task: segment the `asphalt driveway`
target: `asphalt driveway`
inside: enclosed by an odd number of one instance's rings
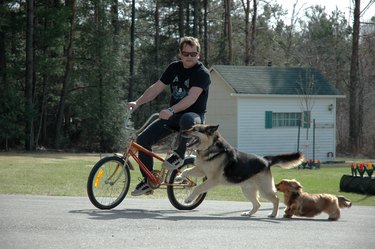
[[[241,217],[240,213],[249,209],[251,203],[243,202],[211,201],[206,200],[194,211],[181,211],[174,209],[167,199],[155,199],[133,198],[126,199],[116,209],[105,211],[96,209],[85,197],[56,197],[40,196],[0,195],[0,248],[7,249],[35,248],[39,249],[52,248],[181,248],[273,248],[322,248],[373,248],[374,241],[375,207],[354,206],[349,209],[342,209],[342,217],[339,221],[333,222],[327,221],[327,215],[323,214],[312,219],[306,218],[282,219],[284,205],[280,207],[279,218],[274,219],[267,218],[267,214],[271,211],[271,203],[262,203],[262,207],[254,217]]]

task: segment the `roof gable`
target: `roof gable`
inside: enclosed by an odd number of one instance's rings
[[[214,65],[210,71],[215,70],[233,89],[235,93],[242,94],[266,94],[289,95],[311,94],[312,95],[340,95],[340,92],[323,76],[319,70],[312,68],[277,67],[251,66]],[[312,82],[313,86],[309,91],[308,87],[312,85],[307,82]]]

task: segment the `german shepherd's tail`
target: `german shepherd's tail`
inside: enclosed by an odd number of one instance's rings
[[[264,156],[264,160],[265,158],[268,162],[269,167],[271,167],[273,165],[277,165],[281,167],[281,168],[288,169],[294,168],[301,164],[303,162],[304,158],[303,154],[299,152],[295,152],[295,153],[284,154],[271,156]]]
[[[344,207],[348,208],[351,207],[352,203],[349,199],[348,199],[343,196],[339,195],[335,197],[339,198],[338,199],[339,207],[342,208],[346,208]]]

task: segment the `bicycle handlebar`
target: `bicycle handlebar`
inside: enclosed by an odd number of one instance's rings
[[[155,113],[151,114],[149,118],[146,121],[139,129],[135,129],[131,124],[131,117],[133,110],[133,108],[129,108],[126,115],[125,120],[125,129],[129,130],[138,134],[146,128],[151,122],[155,117],[159,117],[159,113]]]
[[[129,127],[129,122],[131,117],[132,111],[133,108],[131,106],[127,111],[125,118],[125,129],[132,130],[134,130],[134,128],[130,126]]]
[[[155,113],[151,114],[149,118],[147,120],[142,126],[142,127],[136,130],[136,133],[139,133],[145,129],[151,122],[155,117],[159,117],[159,113]]]

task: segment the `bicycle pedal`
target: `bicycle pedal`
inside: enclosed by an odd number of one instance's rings
[[[154,190],[150,190],[146,192],[145,195],[152,195],[154,192]]]

